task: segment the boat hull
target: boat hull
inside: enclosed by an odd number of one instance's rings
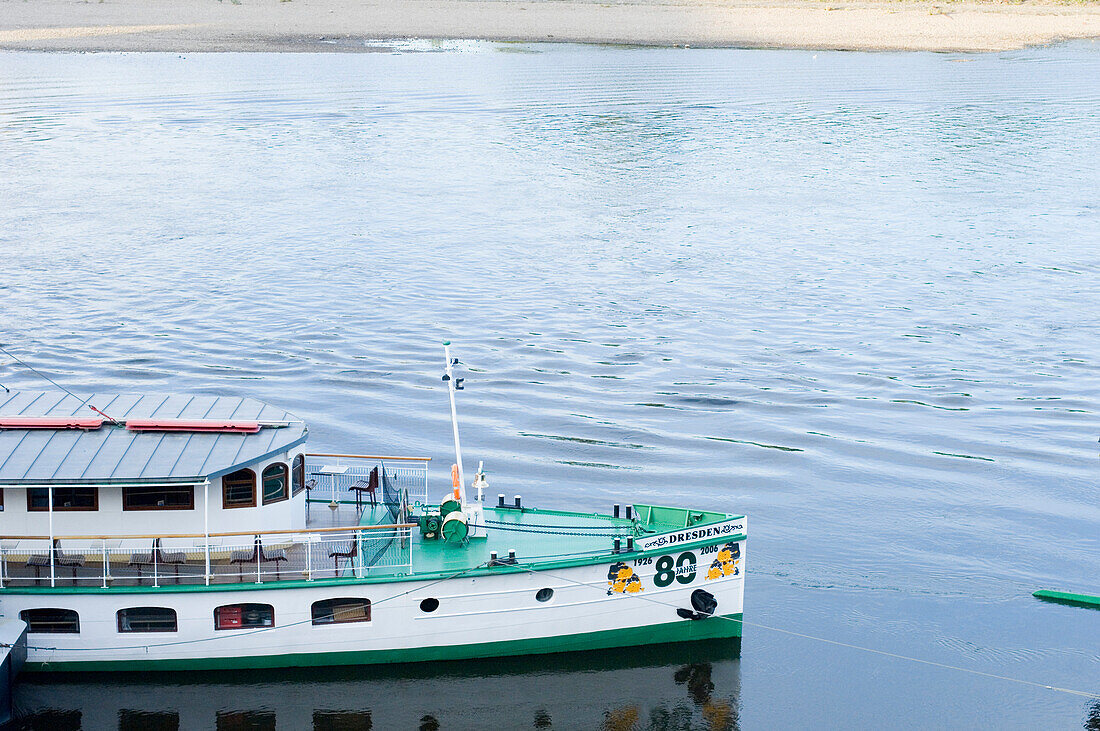
[[[22,609],[49,607],[75,610],[80,616],[80,634],[29,634],[26,672],[121,671],[260,668],[461,660],[593,650],[698,640],[735,641],[741,636],[744,568],[744,538],[730,542],[682,546],[668,553],[550,570],[510,566],[476,575],[442,579],[377,582],[337,581],[226,587],[151,587],[140,590],[7,591],[0,598],[3,614],[17,617]],[[274,628],[214,630],[215,608],[236,603],[268,604],[274,609]],[[176,632],[119,632],[115,613],[131,607],[168,607],[176,611],[179,626]],[[365,598],[371,601],[370,621],[312,624],[312,603],[337,598]],[[718,603],[712,616],[700,616],[692,605],[692,592],[704,592]],[[732,543],[738,559],[719,564]],[[438,609],[425,611],[421,603],[428,598],[438,600]],[[553,590],[550,600],[539,601],[540,590]]]

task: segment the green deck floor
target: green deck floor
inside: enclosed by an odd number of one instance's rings
[[[507,559],[513,549],[518,561],[526,563],[612,555],[614,537],[620,537],[622,550],[626,550],[627,538],[634,535],[634,521],[598,514],[527,508],[523,509],[488,507],[484,510],[487,537],[470,539],[458,544],[438,539],[425,539],[416,528],[412,532],[412,569],[415,574],[451,574],[486,565],[495,551],[498,559]],[[725,514],[638,505],[637,518],[640,531],[644,533],[668,531],[725,519]],[[396,540],[383,553],[377,565],[367,571],[367,575],[377,577],[407,572],[407,567],[395,568],[393,564],[404,563],[398,553],[406,550]],[[381,525],[390,522],[389,512],[380,506],[372,509],[368,506],[364,511],[360,525]]]

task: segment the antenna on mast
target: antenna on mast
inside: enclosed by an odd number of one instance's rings
[[[458,497],[461,505],[466,506],[466,497],[463,464],[459,435],[455,396],[455,391],[463,388],[462,383],[464,379],[453,377],[453,366],[458,364],[458,358],[452,359],[449,351],[450,341],[443,341],[445,353],[445,372],[442,379],[448,386],[453,434],[456,458],[457,478],[458,484],[455,486],[459,493]]]

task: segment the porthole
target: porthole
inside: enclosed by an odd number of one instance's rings
[[[554,590],[551,588],[542,588],[536,593],[535,597],[537,601],[542,602],[548,602],[552,598],[554,594]]]
[[[420,602],[420,608],[422,612],[429,613],[434,612],[439,606],[439,600],[435,598],[426,598]]]

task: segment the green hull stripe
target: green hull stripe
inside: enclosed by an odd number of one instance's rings
[[[1100,596],[1096,596],[1063,592],[1044,590],[1033,592],[1034,597],[1047,601],[1075,606],[1100,609]]]
[[[663,624],[576,634],[556,637],[492,642],[452,646],[441,646],[388,650],[369,650],[242,657],[152,660],[39,662],[27,661],[23,672],[215,670],[351,665],[478,659],[520,655],[531,655],[605,649],[619,647],[737,638],[741,637],[741,613],[699,620],[683,620]]]

